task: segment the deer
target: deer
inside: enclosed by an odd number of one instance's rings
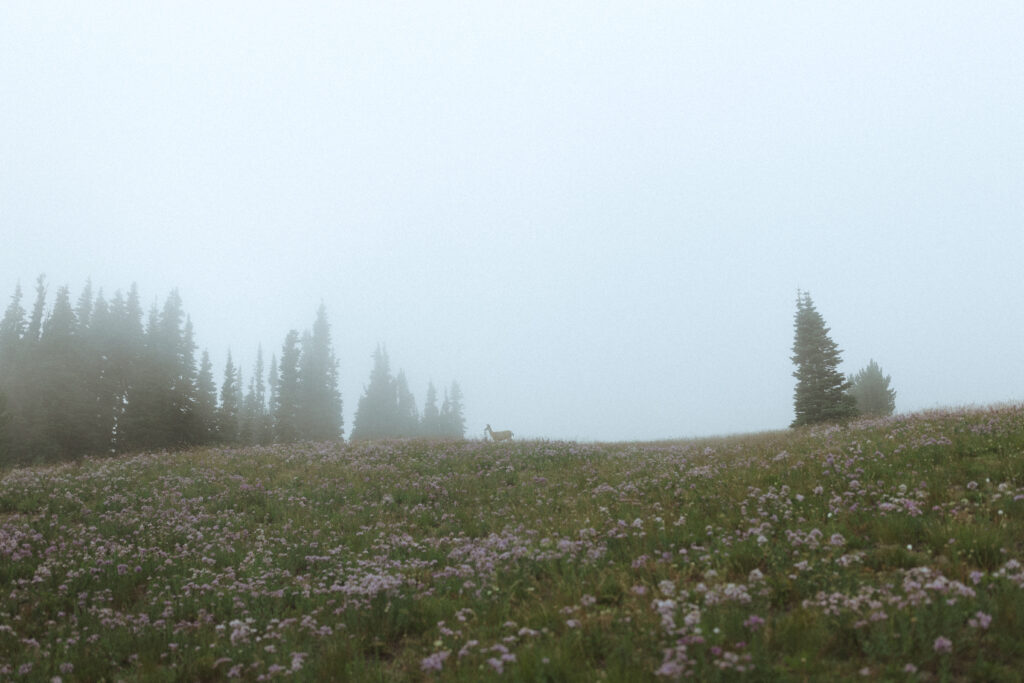
[[[498,442],[506,440],[511,440],[513,436],[513,432],[509,430],[498,431],[496,432],[492,430],[490,425],[486,424],[485,433],[490,435],[491,439],[495,442]]]

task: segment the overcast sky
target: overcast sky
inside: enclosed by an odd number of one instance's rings
[[[486,423],[524,437],[593,440],[653,439],[785,428],[793,418],[791,349],[797,288],[809,290],[852,374],[874,358],[891,377],[899,411],[1024,399],[1024,2],[1002,2],[696,2],[414,1],[404,2],[138,2],[14,0],[0,4],[0,296],[4,307],[19,281],[30,304],[37,274],[78,296],[88,277],[108,295],[137,283],[146,307],[177,287],[220,381],[228,348],[249,374],[257,345],[277,354],[288,329],[310,327],[321,300],[327,306],[340,367],[347,434],[380,341],[422,405],[427,383],[459,382],[465,395],[468,436],[480,436]]]

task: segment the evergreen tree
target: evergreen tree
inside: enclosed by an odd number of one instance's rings
[[[10,446],[10,417],[7,411],[7,402],[6,395],[0,390],[0,466],[5,465],[8,461]]]
[[[83,330],[90,328],[94,304],[91,280],[87,280],[87,283],[80,296],[76,306],[75,312],[79,327]]]
[[[0,387],[14,370],[16,357],[26,329],[25,316],[26,312],[21,305],[22,293],[20,285],[17,285],[2,319],[0,319]]]
[[[431,438],[437,438],[441,437],[443,432],[440,412],[437,403],[437,391],[431,380],[428,384],[423,413],[421,421],[421,428],[420,432],[424,437]]]
[[[45,311],[45,307],[47,292],[44,275],[39,275],[37,279],[36,292],[36,297],[29,323],[25,333],[24,338],[28,343],[32,344],[38,341],[41,336],[43,316]]]
[[[124,446],[130,449],[179,447],[187,444],[192,420],[191,411],[195,401],[194,369],[194,342],[186,335],[185,318],[178,290],[172,290],[161,310],[155,305],[151,308],[143,345],[136,366],[131,369],[129,390],[124,418]]]
[[[276,354],[272,354],[267,381],[269,391],[268,396],[268,408],[270,428],[270,433],[269,439],[272,443],[275,438],[275,424],[277,407],[279,402],[278,397],[279,375]]]
[[[217,389],[213,373],[213,366],[208,352],[204,350],[201,358],[199,372],[197,378],[196,404],[194,412],[195,426],[193,441],[198,444],[205,444],[213,442],[218,434],[218,415]]]
[[[420,434],[419,416],[415,399],[408,387],[408,383],[404,371],[400,370],[395,380],[397,407],[396,415],[398,422],[396,429],[398,435],[404,437],[414,437]]]
[[[219,419],[218,420],[220,441],[233,444],[239,442],[240,428],[241,390],[241,379],[239,373],[234,364],[229,350],[227,355],[220,397]]]
[[[354,440],[367,440],[393,437],[398,436],[398,403],[395,383],[390,373],[389,359],[386,350],[382,345],[378,345],[373,357],[374,363],[369,383],[365,388],[357,406],[351,437]]]
[[[109,453],[111,449],[112,422],[109,394],[104,376],[107,351],[104,347],[104,334],[109,323],[109,312],[101,291],[93,297],[91,284],[87,284],[79,299],[75,309],[75,315],[78,322],[76,337],[80,367],[80,382],[87,398],[88,405],[84,408],[88,425],[79,450],[86,453]]]
[[[311,332],[303,336],[300,382],[301,394],[300,401],[302,438],[318,441],[341,439],[343,433],[342,404],[338,383],[338,364],[332,348],[330,330],[325,306],[321,303]]]
[[[872,359],[866,367],[850,378],[851,387],[850,394],[854,397],[858,411],[863,415],[877,417],[893,415],[895,407],[895,398],[896,392],[890,388],[891,377],[883,374],[882,370],[878,364]]]
[[[53,307],[43,326],[36,354],[34,388],[38,401],[33,417],[33,440],[35,457],[39,459],[66,459],[92,449],[95,445],[92,430],[94,426],[94,397],[90,395],[90,384],[85,375],[86,366],[75,314],[71,306],[68,287],[62,286],[57,291]]]
[[[274,407],[275,440],[280,443],[294,442],[300,438],[299,425],[299,410],[300,390],[299,383],[300,361],[299,335],[297,331],[291,329],[286,336],[278,369],[278,375],[276,383],[276,401]]]
[[[166,301],[161,315],[162,341],[164,345],[163,356],[166,363],[169,382],[169,404],[166,418],[168,422],[167,428],[171,436],[169,444],[176,446],[188,444],[190,435],[194,432],[192,425],[196,391],[195,384],[196,378],[194,333],[190,318],[185,314],[178,289],[173,289]]]
[[[99,291],[91,308],[90,323],[86,336],[86,340],[89,369],[88,373],[91,393],[95,401],[94,408],[93,447],[96,453],[109,453],[116,449],[115,434],[115,415],[120,394],[120,381],[115,368],[115,350],[120,340],[116,339],[115,323],[111,306]]]
[[[838,369],[841,351],[828,335],[829,331],[808,292],[798,292],[793,355],[791,359],[797,368],[793,375],[797,380],[794,396],[795,417],[792,427],[829,421],[841,421],[856,416],[856,407],[854,399],[848,392],[850,384]]]
[[[140,421],[135,420],[130,407],[137,389],[141,385],[145,391],[145,383],[140,381],[143,371],[143,359],[145,352],[145,336],[142,324],[142,311],[137,285],[133,283],[126,298],[118,289],[109,305],[109,320],[100,333],[102,337],[101,343],[105,349],[102,377],[104,402],[109,402],[110,416],[111,450],[122,452],[132,449],[133,432]],[[142,449],[147,446],[141,435],[135,441],[135,448]]]
[[[463,414],[464,408],[463,404],[464,398],[458,383],[453,381],[450,390],[446,391],[445,398],[441,413],[442,435],[446,438],[463,439],[465,435],[465,419]]]
[[[272,438],[272,422],[268,420],[268,413],[266,399],[266,386],[264,378],[264,368],[262,346],[259,346],[253,372],[244,401],[242,435],[243,442],[249,444],[262,444],[269,443]]]

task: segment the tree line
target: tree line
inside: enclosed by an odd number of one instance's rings
[[[247,380],[229,352],[218,382],[207,351],[198,356],[193,326],[176,289],[144,313],[135,284],[125,293],[119,290],[109,300],[88,283],[74,304],[67,285],[56,290],[52,306],[47,310],[47,283],[40,275],[31,309],[24,308],[22,288],[18,284],[0,321],[0,464],[57,461],[82,455],[182,448],[206,445],[250,445],[343,439],[344,430],[338,368],[325,307],[321,303],[312,327],[302,333],[291,329],[285,336],[279,355],[273,354],[267,367],[261,346]],[[452,426],[461,420],[461,395],[456,397],[458,419],[439,435],[461,438],[465,432]],[[353,438],[372,412],[369,407],[357,417]],[[361,438],[400,435],[369,430]]]
[[[890,387],[891,377],[883,374],[879,365],[872,359],[864,369],[849,377],[843,375],[838,368],[841,361],[841,351],[831,338],[823,317],[817,310],[808,292],[798,291],[794,326],[795,330],[792,361],[796,366],[793,376],[797,379],[794,395],[795,418],[791,427],[827,422],[840,422],[859,416],[888,416],[894,412],[896,392]]]

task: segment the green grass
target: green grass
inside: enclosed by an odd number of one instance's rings
[[[681,442],[604,444],[399,441],[356,445],[326,444],[148,454],[2,471],[0,486],[0,679],[41,681],[274,679],[395,681],[508,679],[530,681],[646,681],[691,676],[696,680],[1016,680],[1024,659],[1024,409],[1007,406],[931,413],[827,427]]]

